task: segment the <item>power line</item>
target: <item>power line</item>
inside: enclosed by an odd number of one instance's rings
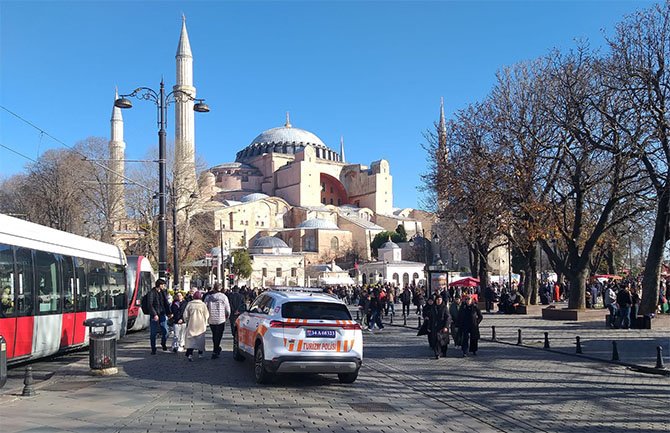
[[[71,146],[47,132],[30,121],[24,118],[0,104],[0,108],[1,108],[13,116],[39,131],[41,135],[45,135],[61,145],[78,154],[86,160],[91,163],[115,175],[120,177],[130,183],[140,187],[150,192],[154,192],[154,189],[148,187],[119,173],[89,157],[72,146]],[[4,146],[2,146],[13,152],[18,154],[36,163],[39,162]]]
[[[2,147],[16,154],[33,162],[37,163],[37,161],[36,160],[17,151],[7,146],[0,143],[0,147]]]

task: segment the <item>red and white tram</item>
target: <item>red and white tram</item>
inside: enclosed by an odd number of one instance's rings
[[[110,318],[114,323],[114,330],[119,338],[126,333],[129,303],[126,274],[126,258],[122,250],[116,246],[57,230],[0,214],[0,333],[7,342],[7,356],[9,364],[50,355],[88,343],[88,329],[82,325],[85,319],[95,317]]]
[[[129,293],[128,294],[129,303],[128,312],[128,331],[138,331],[149,327],[149,317],[142,312],[141,307],[141,300],[144,295],[153,288],[156,280],[153,267],[147,258],[143,256],[128,256],[127,259],[128,264],[127,269]]]

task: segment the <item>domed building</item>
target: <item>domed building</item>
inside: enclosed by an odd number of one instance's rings
[[[271,236],[261,236],[254,240],[249,250],[252,262],[252,273],[249,279],[249,283],[255,287],[282,286],[303,286],[305,278],[304,267],[304,259],[302,255],[297,253],[293,253],[290,247],[283,241],[279,238]]]

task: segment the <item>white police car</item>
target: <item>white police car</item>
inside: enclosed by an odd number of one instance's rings
[[[355,381],[362,363],[363,355],[362,331],[358,323],[353,320],[347,306],[338,299],[314,290],[308,292],[298,288],[286,290],[274,290],[263,293],[257,297],[248,310],[240,315],[237,320],[233,346],[233,358],[241,362],[245,357],[253,359],[255,379],[257,383],[267,383],[275,373],[337,373],[341,383],[351,383]]]

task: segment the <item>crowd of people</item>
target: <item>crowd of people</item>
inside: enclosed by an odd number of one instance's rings
[[[526,312],[526,300],[514,283],[510,286],[494,282],[481,291],[480,288],[446,287],[428,297],[424,287],[411,284],[401,288],[387,284],[327,287],[324,291],[350,305],[357,306],[360,314],[362,329],[372,332],[384,330],[383,316],[395,315],[395,305],[400,303],[402,316],[406,318],[413,314],[423,318],[422,335],[428,335],[429,346],[437,359],[444,355],[451,340],[461,348],[464,357],[469,353],[476,355],[482,314],[477,304],[478,299],[483,299],[486,311],[490,313],[498,306],[498,313],[511,314],[522,314]],[[231,290],[224,291],[218,282],[204,292],[194,287],[187,291],[167,292],[164,280],[159,279],[147,296],[150,312],[150,335],[151,353],[156,354],[156,340],[160,334],[162,351],[168,351],[167,340],[171,334],[173,339],[171,348],[172,352],[185,352],[186,357],[192,362],[195,351],[201,358],[205,350],[205,334],[208,327],[211,331],[213,350],[211,357],[215,359],[220,356],[222,339],[227,321],[233,334],[236,319],[243,310],[242,305],[250,304],[264,289],[233,286]],[[636,326],[640,301],[639,282],[632,280],[612,280],[604,282],[594,279],[588,286],[586,292],[586,308],[605,308],[609,310],[608,325],[613,328],[631,328]],[[542,282],[539,288],[539,298],[543,305],[569,298],[569,284]],[[670,313],[670,284],[662,283],[658,313]]]

